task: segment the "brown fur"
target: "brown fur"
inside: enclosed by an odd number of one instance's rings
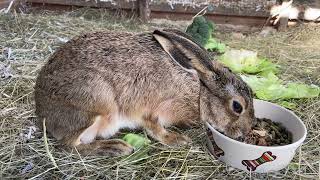
[[[152,33],[145,33],[137,34],[113,32],[99,32],[87,34],[77,37],[66,43],[54,53],[39,74],[35,89],[36,113],[39,118],[39,123],[45,117],[48,131],[55,137],[69,146],[76,146],[81,153],[88,153],[91,148],[93,153],[111,155],[128,154],[132,152],[132,147],[120,140],[94,140],[100,136],[108,138],[125,126],[132,128],[143,127],[154,138],[167,145],[184,144],[190,139],[182,135],[167,131],[164,127],[180,123],[186,124],[197,122],[200,118],[214,125],[219,129],[225,131],[227,135],[238,137],[250,127],[253,119],[252,98],[251,90],[238,77],[216,62],[211,63],[205,50],[192,40],[187,34],[174,30],[165,30]],[[239,116],[235,115],[230,108],[230,101],[236,97],[241,97],[245,112]],[[92,139],[89,135],[94,135]]]

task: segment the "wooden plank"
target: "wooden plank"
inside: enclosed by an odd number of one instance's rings
[[[280,17],[278,27],[278,31],[285,31],[287,29],[288,25],[288,21],[289,21],[288,17]]]
[[[97,5],[94,1],[90,0],[89,1],[81,0],[28,0],[29,3],[33,3],[48,4],[62,5],[66,5],[83,6],[96,6],[97,8]]]
[[[219,0],[207,0],[209,1],[197,0],[197,2],[203,2],[197,5],[178,3],[174,4],[174,5],[167,1],[162,0],[152,1],[148,0],[150,3],[150,11],[163,12],[186,13],[193,13],[195,14],[201,10],[205,7],[209,5],[211,6],[207,12],[207,14],[231,15],[240,16],[252,16],[265,17],[270,16],[266,6],[271,6],[273,1],[265,1],[269,3],[261,3],[265,0],[259,0],[258,2],[247,0],[227,0],[223,1]],[[28,2],[35,3],[43,3],[65,5],[81,6],[96,7],[115,8],[128,9],[138,9],[137,5],[140,0],[96,0],[34,0],[28,0]],[[241,3],[239,6],[239,2]]]
[[[201,10],[201,6],[194,8],[186,6],[184,7],[179,5],[175,6],[175,10],[172,10],[170,6],[165,6],[167,10],[162,9],[155,6],[151,7],[152,3],[150,5],[150,18],[162,18],[174,20],[190,20],[197,12]],[[224,24],[228,23],[237,25],[256,26],[262,26],[266,22],[267,16],[236,16],[231,13],[229,15],[225,15],[222,10],[220,14],[216,12],[212,13],[212,12],[207,13],[206,16],[213,21],[218,24]],[[68,6],[73,7],[78,7],[83,5],[80,1],[76,2],[79,4],[74,3],[72,0],[27,0],[33,2],[33,6],[38,6],[39,8],[39,3],[45,3],[45,7],[50,8],[54,6],[54,10],[55,9],[63,8],[65,10],[69,10],[73,8],[67,8]],[[120,0],[115,4],[108,2],[103,2],[103,6],[107,8],[124,10],[131,13],[136,12],[135,10],[138,4],[136,1]],[[102,3],[98,5],[94,5],[94,7],[102,7]],[[126,4],[126,6],[122,6],[122,3]],[[85,5],[90,6],[90,3]]]
[[[201,1],[201,3],[195,5],[189,4],[181,4],[182,1],[175,1],[179,3],[171,4],[166,0],[152,0],[154,1],[147,0],[151,3],[149,5],[150,9],[145,12],[137,10],[142,10],[146,7],[140,3],[140,8],[138,3],[146,0],[142,0],[80,0],[28,0],[28,2],[53,5],[65,5],[77,7],[85,6],[92,7],[98,7],[114,9],[129,10],[133,12],[138,12],[144,22],[148,21],[148,16],[142,14],[146,14],[150,13],[151,18],[166,18],[174,20],[189,19],[209,4],[214,6],[209,8],[208,7],[206,16],[217,23],[223,24],[228,23],[243,25],[254,26],[262,26],[265,22],[270,13],[266,10],[266,6],[272,4],[275,0],[268,1],[268,3],[262,3],[260,9],[255,9],[259,4],[259,2],[263,2],[263,0],[259,0],[255,1],[247,0],[200,0],[184,1],[192,3]],[[240,6],[237,2],[243,3]],[[250,10],[246,9],[247,6]]]
[[[257,27],[261,27],[266,23],[267,17],[263,17],[243,16],[238,16],[222,15],[214,14],[216,15],[210,14],[206,14],[205,17],[213,21],[214,23],[219,24],[228,24],[239,25]],[[160,19],[179,20],[191,20],[194,15],[195,14],[187,13],[175,13],[157,12],[153,12],[152,10],[151,15],[151,19],[162,18]]]
[[[9,5],[12,0],[3,0],[1,1],[0,2],[0,9],[7,8],[8,8]]]
[[[111,8],[132,9],[136,9],[137,7],[136,2],[128,2],[125,0],[110,1],[105,1],[101,0],[95,1],[97,0],[27,0],[27,2],[32,3],[50,4],[61,5],[77,6],[92,7]]]
[[[241,16],[258,16],[265,17],[269,15],[269,8],[276,4],[276,0],[192,0],[176,1],[158,0],[154,0],[151,4],[151,10],[154,11],[176,12],[183,13],[185,12],[190,13],[196,13],[203,9],[204,7],[208,6],[207,10],[207,14],[213,14]]]
[[[149,21],[150,17],[151,10],[150,9],[150,1],[148,0],[138,0],[139,18],[140,16],[141,21],[144,22],[144,23]]]
[[[269,13],[265,11],[256,11],[238,10],[233,8],[223,7],[216,7],[211,11],[207,11],[207,14],[218,15],[224,15],[243,16],[249,16],[264,17],[268,17],[269,15]],[[170,5],[166,4],[151,4],[151,11],[162,12],[166,12],[185,13],[193,13],[195,14],[202,10],[202,9],[206,7],[206,6],[193,7],[180,5],[175,5],[173,10],[172,7]]]
[[[48,4],[36,3],[32,3],[32,7],[34,7],[29,10],[31,12],[36,12],[40,9],[42,10],[57,11],[57,12],[62,11],[62,12],[65,11],[72,11],[81,7],[77,6],[64,5],[56,4]]]
[[[10,8],[10,11],[14,10],[18,10],[19,12],[19,8],[23,5],[25,4],[25,0],[0,0],[0,10],[2,9],[6,9],[10,6],[11,2],[13,2]]]

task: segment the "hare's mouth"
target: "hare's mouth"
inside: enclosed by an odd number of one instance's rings
[[[243,136],[242,132],[239,132],[235,134],[233,134],[227,131],[223,128],[220,127],[213,124],[211,123],[213,122],[209,122],[207,123],[211,125],[209,126],[211,126],[220,133],[225,136],[229,137],[238,141],[243,141],[245,137]]]
[[[224,132],[224,131],[217,130],[218,132],[224,135],[226,135]]]
[[[240,136],[234,139],[241,142],[242,142],[246,139],[245,138],[244,136]]]
[[[217,130],[217,131],[225,136],[229,137],[233,139],[241,142],[244,141],[245,137],[243,135],[233,136],[229,135],[222,131]]]
[[[220,133],[224,135],[226,135],[225,132],[226,131],[222,128],[217,126],[211,122],[209,122],[207,121],[208,124]]]

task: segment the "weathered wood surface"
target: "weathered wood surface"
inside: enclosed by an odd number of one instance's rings
[[[9,5],[12,0],[0,0],[0,10],[6,8],[8,8]]]
[[[137,4],[136,1],[128,0],[130,1],[122,0],[27,0],[27,2],[32,3],[52,4],[59,5],[81,6],[90,7],[100,7],[105,8],[103,7],[112,8],[131,9],[135,9],[137,8]]]
[[[280,17],[279,23],[278,26],[278,31],[285,31],[287,29],[288,25],[288,23],[289,19],[286,17]]]
[[[272,6],[276,4],[276,0],[170,0],[172,1],[164,0],[153,0],[151,7],[152,11],[156,11],[179,12],[183,13],[187,12],[190,13],[194,13],[198,12],[205,7],[208,6],[207,13],[210,14],[231,15],[240,16],[252,16],[265,17],[269,15],[269,10]]]
[[[224,24],[228,23],[237,25],[258,26],[262,26],[266,21],[269,14],[268,10],[272,5],[276,3],[276,0],[203,0],[149,0],[149,9],[145,11],[143,9],[144,4],[138,3],[144,0],[26,0],[31,4],[38,7],[42,5],[43,8],[50,9],[58,9],[60,8],[66,10],[73,9],[69,7],[99,7],[113,9],[120,9],[129,12],[137,12],[145,23],[150,18],[164,18],[174,20],[189,20],[196,14],[204,8],[207,7],[206,16],[218,24]]]
[[[150,18],[151,11],[150,6],[150,0],[138,0],[138,6],[139,16],[142,22],[148,22]]]
[[[196,13],[208,5],[207,14],[233,15],[238,16],[254,16],[265,17],[269,15],[268,10],[270,7],[276,3],[276,0],[212,0],[150,0],[150,8],[151,12],[162,12],[185,13]],[[133,9],[137,8],[137,0],[28,0],[28,2],[39,3],[44,3],[66,5],[80,6],[101,7],[117,8],[128,9]]]

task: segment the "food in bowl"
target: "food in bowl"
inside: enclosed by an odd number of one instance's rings
[[[226,136],[218,131],[208,123],[206,123],[207,133],[207,144],[209,153],[218,159],[235,168],[250,172],[264,173],[268,172],[277,171],[287,167],[290,162],[293,158],[298,147],[301,146],[307,135],[307,130],[301,119],[292,112],[278,105],[264,101],[255,99],[253,104],[254,106],[255,116],[258,118],[266,118],[271,120],[276,123],[280,123],[287,131],[292,132],[292,141],[286,145],[279,145],[263,146],[250,144],[238,141]]]
[[[292,133],[285,128],[280,122],[274,122],[271,120],[267,118],[257,118],[257,122],[255,126],[253,127],[251,132],[248,134],[244,140],[245,143],[261,146],[279,146],[286,145],[292,143]]]

